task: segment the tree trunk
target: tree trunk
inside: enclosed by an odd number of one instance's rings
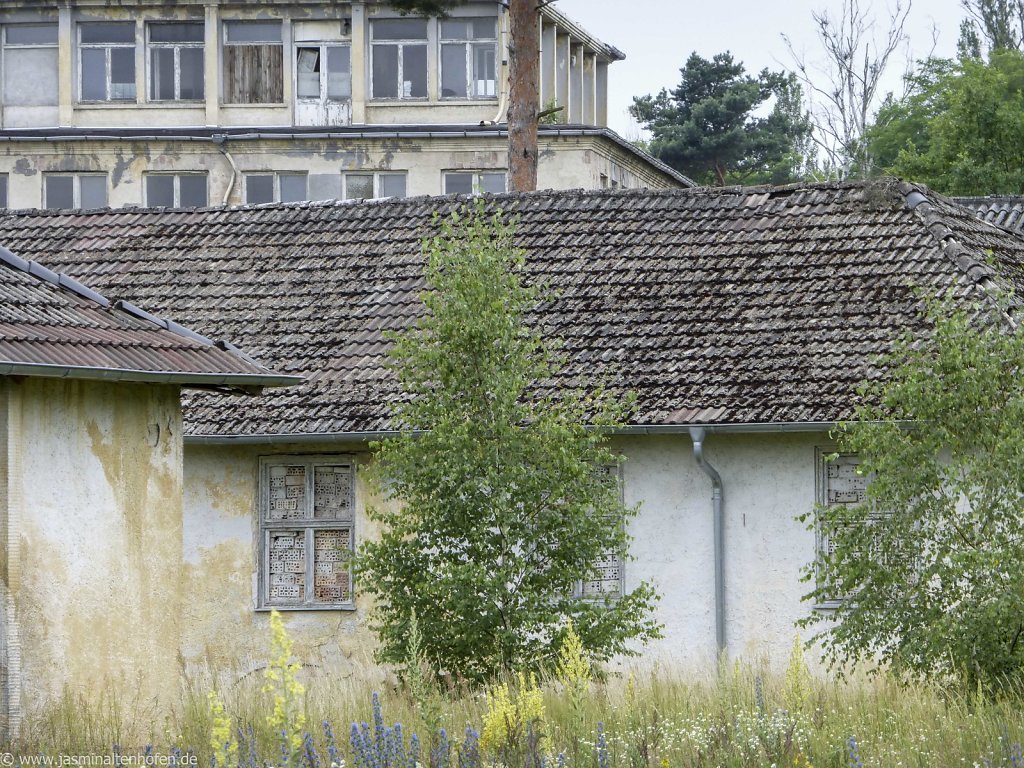
[[[510,23],[509,74],[510,85],[508,115],[509,157],[509,190],[518,192],[534,191],[537,187],[539,87],[539,12],[536,0],[509,0]]]

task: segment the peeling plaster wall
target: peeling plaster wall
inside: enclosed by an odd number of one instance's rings
[[[722,474],[725,502],[727,635],[730,656],[763,659],[784,667],[795,634],[794,621],[810,610],[800,599],[806,586],[799,581],[801,568],[814,558],[815,536],[794,518],[815,504],[815,447],[828,444],[825,434],[733,435],[711,434],[706,443],[707,458]],[[368,461],[364,445],[302,445],[260,446],[188,445],[185,458],[184,545],[186,582],[184,658],[188,664],[207,663],[214,669],[244,674],[266,663],[267,614],[255,611],[257,547],[257,468],[260,455],[342,453]],[[661,660],[697,670],[713,669],[716,653],[710,480],[695,463],[688,435],[619,438],[615,446],[627,456],[623,474],[626,503],[641,503],[640,512],[630,525],[634,560],[625,563],[626,588],[650,579],[662,595],[658,613],[667,635],[645,651],[641,664]],[[336,666],[353,675],[380,674],[372,665],[373,635],[365,625],[369,603],[357,586],[356,611],[289,611],[284,614],[299,656],[311,664]],[[367,487],[361,478],[357,488],[356,543],[375,534],[366,521]]]
[[[265,666],[269,651],[269,611],[256,611],[258,534],[257,490],[259,457],[280,454],[336,454],[355,458],[360,466],[368,460],[364,445],[290,445],[253,446],[188,446],[185,454],[184,525],[184,633],[181,654],[187,668],[204,667],[241,676]],[[283,610],[285,625],[295,641],[295,652],[305,663],[333,669],[337,674],[373,678],[381,674],[373,663],[374,637],[365,624],[371,601],[356,588],[356,610]],[[376,533],[365,516],[366,506],[375,503],[361,474],[357,475],[355,533],[357,543]]]
[[[7,614],[7,642],[14,638],[22,650],[20,673],[11,678],[26,714],[39,709],[66,689],[91,694],[107,684],[146,692],[149,697],[177,694],[182,613],[181,526],[182,442],[178,387],[25,378],[3,381],[6,420],[5,467],[8,481],[3,512],[6,521],[5,580],[14,609]]]
[[[329,199],[340,195],[342,171],[406,171],[408,196],[443,194],[443,171],[505,169],[507,165],[507,141],[500,138],[468,137],[456,138],[319,140],[229,140],[226,145],[242,175],[248,172],[301,172],[309,174],[309,195],[314,199]],[[209,172],[208,193],[210,205],[221,204],[232,180],[232,169],[227,159],[210,141],[79,141],[71,142],[0,142],[0,173],[7,173],[11,208],[40,207],[43,203],[43,174],[50,172],[99,172],[108,173],[108,202],[111,207],[145,204],[143,175],[149,172]],[[541,189],[595,189],[615,183],[627,188],[658,188],[678,186],[665,174],[639,160],[606,138],[591,136],[542,137],[537,186]],[[242,178],[235,178],[228,203],[240,204],[244,201]]]

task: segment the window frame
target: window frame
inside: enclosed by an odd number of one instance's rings
[[[9,173],[0,173],[0,210],[10,210],[9,187]]]
[[[441,101],[461,100],[484,101],[496,101],[500,95],[499,78],[498,40],[497,35],[498,17],[452,17],[438,20],[438,44],[437,48],[438,96]],[[445,96],[443,87],[444,77],[444,60],[443,51],[445,45],[450,46],[460,45],[463,49],[466,84],[466,93],[459,95]],[[476,78],[475,63],[475,49],[483,45],[492,45],[494,74],[493,83],[494,94],[476,94],[476,83],[481,81]],[[447,21],[471,23],[482,20],[490,20],[494,21],[495,37],[479,38],[453,37],[449,38],[444,36],[444,26]]]
[[[397,199],[408,196],[408,173],[404,171],[360,171],[355,170],[342,172],[342,200],[392,199]],[[353,197],[348,195],[348,180],[349,176],[373,176],[373,196],[369,198],[363,197]],[[383,184],[381,180],[385,177],[402,177],[405,181],[405,194],[401,196],[384,196],[382,192]]]
[[[352,46],[350,40],[340,41],[301,41],[293,43],[294,69],[294,97],[297,101],[308,102],[317,102],[325,104],[350,104],[352,100]],[[300,52],[305,49],[317,49],[321,67],[318,72],[319,92],[316,97],[300,95],[300,77],[299,58]],[[330,95],[330,78],[332,73],[329,66],[330,58],[329,50],[333,48],[343,49],[347,51],[348,59],[348,72],[338,74],[347,74],[347,85],[348,95],[336,99]]]
[[[256,611],[328,610],[351,611],[356,609],[355,599],[356,589],[350,560],[355,550],[358,495],[357,491],[358,467],[355,456],[348,454],[278,454],[259,457],[257,508],[257,584]],[[348,600],[333,602],[315,601],[316,560],[314,539],[316,531],[339,531],[348,530]],[[303,595],[302,600],[290,602],[270,599],[270,567],[271,537],[274,532],[289,532],[302,530],[305,557]],[[270,470],[274,467],[300,465],[305,469],[305,498],[308,515],[298,519],[270,520]],[[349,520],[331,519],[315,519],[312,515],[315,502],[315,467],[347,465],[350,469]]]
[[[146,207],[165,207],[163,206],[153,206],[150,200],[149,179],[156,177],[173,178],[173,208],[198,208],[209,207],[209,173],[200,171],[170,171],[168,172],[146,172],[143,176],[143,185],[144,203]],[[203,177],[206,190],[206,202],[202,205],[182,205],[181,200],[181,177]]]
[[[432,20],[424,20],[424,38],[383,39],[378,41],[374,37],[374,27],[378,22],[401,21],[417,17],[397,18],[376,18],[370,20],[369,49],[369,63],[367,69],[368,86],[367,91],[369,99],[373,101],[396,102],[424,102],[430,100],[429,70],[430,66],[430,31]],[[377,49],[386,46],[394,46],[398,47],[396,78],[396,96],[382,96],[374,93],[374,77]],[[425,67],[423,74],[424,96],[404,96],[405,48],[418,45],[423,48]]]
[[[59,103],[59,31],[57,21],[44,21],[36,23],[8,23],[0,24],[0,57],[0,72],[4,76],[0,80],[0,98],[7,107],[17,108],[26,107],[31,108],[35,107],[52,108]],[[14,104],[8,101],[6,90],[8,67],[7,57],[9,51],[30,51],[33,50],[53,50],[54,56],[53,83],[54,87],[52,104]],[[10,43],[8,39],[9,29],[18,27],[53,27],[57,34],[53,42]]]
[[[263,105],[281,106],[285,104],[284,74],[285,70],[284,61],[286,47],[284,37],[284,26],[283,19],[222,19],[220,24],[221,28],[219,37],[220,51],[220,100],[222,104],[230,106]],[[262,47],[275,46],[280,54],[278,65],[280,72],[280,79],[272,94],[269,86],[266,100],[233,101],[228,99],[230,86],[227,68],[229,64],[228,48],[253,46]],[[228,39],[231,28],[247,24],[276,25],[278,33],[276,40],[232,41]],[[288,50],[295,50],[292,45]]]
[[[178,21],[146,21],[145,32],[147,100],[150,102],[166,104],[179,102],[193,104],[205,102],[206,95],[205,68],[205,21],[190,19]],[[203,70],[202,93],[199,97],[186,99],[181,97],[181,49],[199,49],[202,53]],[[172,50],[174,57],[174,96],[170,98],[158,98],[154,92],[154,78],[156,70],[153,59],[153,53],[158,50]],[[203,31],[203,39],[198,42],[152,42],[151,31],[154,27],[173,24],[189,24],[201,27]]]
[[[78,102],[88,104],[123,103],[138,103],[138,73],[136,63],[136,57],[138,46],[138,34],[136,22],[131,21],[105,21],[101,22],[80,22],[76,25],[77,31],[76,41],[77,45],[76,63],[78,68],[77,85]],[[83,53],[88,50],[103,50],[105,54],[105,99],[86,99],[83,94],[84,80]],[[112,97],[112,76],[113,72],[112,55],[113,49],[130,49],[132,53],[132,66],[134,79],[131,86],[133,92],[130,97]],[[126,26],[131,25],[133,29],[133,42],[116,42],[86,43],[82,42],[82,32],[85,27],[100,24],[117,24]]]
[[[107,172],[85,171],[56,171],[43,173],[43,183],[42,188],[43,192],[42,206],[43,210],[93,210],[105,208],[109,208],[109,197],[108,176]],[[68,177],[72,178],[72,188],[73,204],[71,208],[55,207],[48,206],[48,194],[47,186],[49,178]],[[81,180],[84,177],[102,178],[104,182],[104,205],[87,209],[83,208],[81,200]]]
[[[613,580],[607,579],[586,581],[582,580],[576,582],[573,595],[576,599],[593,602],[616,601],[623,597],[625,590],[625,566],[626,558],[616,553],[606,553],[611,554],[615,562],[608,567],[617,568],[617,590],[598,590],[588,591],[587,584],[602,583]],[[625,510],[624,477],[622,464],[602,464],[596,468],[598,473],[612,476],[617,487],[620,512]],[[620,514],[619,522],[621,527],[625,527],[625,516]]]
[[[281,203],[300,203],[309,201],[309,173],[304,171],[247,171],[242,174],[244,205],[261,205]],[[249,201],[248,182],[249,178],[258,176],[273,176],[273,200],[256,203]],[[298,200],[281,200],[280,182],[282,177],[303,177],[305,185],[305,197]]]
[[[508,191],[508,173],[507,169],[448,169],[442,171],[442,195],[455,194],[468,194],[472,195],[489,194],[501,194]],[[468,193],[462,192],[447,192],[447,182],[448,176],[454,176],[457,175],[472,175],[472,191]],[[503,177],[504,183],[502,192],[488,192],[482,189],[482,177],[486,175],[500,175]]]

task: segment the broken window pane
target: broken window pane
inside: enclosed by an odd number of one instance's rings
[[[103,100],[107,99],[106,88],[106,49],[82,49],[81,54],[81,99],[89,101],[94,100]]]
[[[380,176],[380,197],[406,197],[406,178],[405,174],[385,174]]]
[[[249,174],[245,176],[245,195],[246,203],[251,204],[269,203],[274,201],[274,179],[273,175],[263,175]]]
[[[297,73],[297,94],[299,98],[305,98],[320,99],[320,48],[297,48],[297,59],[296,63]]]
[[[458,97],[465,98],[467,94],[466,63],[466,50],[464,45],[458,44],[444,44],[441,50],[441,97]]]
[[[3,103],[12,106],[56,106],[58,102],[58,52],[56,48],[7,48],[4,52],[4,86]]]
[[[6,44],[11,45],[56,45],[58,41],[58,24],[17,24],[6,26]]]
[[[146,179],[146,204],[150,207],[174,207],[175,203],[174,198],[174,177],[170,175],[149,175]]]
[[[305,174],[281,174],[279,178],[280,194],[280,202],[290,202],[303,201],[308,199],[306,188],[307,188],[307,180]]]
[[[44,193],[45,197],[44,206],[48,209],[70,209],[75,207],[74,200],[74,180],[72,176],[51,176],[45,177]]]
[[[351,59],[349,46],[331,46],[326,48],[327,54],[327,66],[328,76],[327,83],[328,99],[340,101],[351,99]]]
[[[374,197],[373,182],[373,174],[346,174],[345,195],[345,199],[368,199]]]
[[[135,43],[135,24],[131,22],[112,22],[110,23],[86,23],[80,25],[80,40],[82,44],[111,43]]]
[[[97,208],[105,207],[107,204],[106,189],[106,176],[94,175],[77,177],[80,187],[80,207],[84,209]]]
[[[204,207],[208,205],[207,178],[206,174],[188,174],[179,176],[180,192],[179,207]]]

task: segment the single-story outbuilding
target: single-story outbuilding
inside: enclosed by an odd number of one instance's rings
[[[666,636],[645,655],[692,664],[709,662],[724,645],[730,654],[784,658],[793,642],[795,620],[816,608],[802,601],[801,573],[825,542],[796,518],[820,503],[843,503],[863,490],[850,457],[826,469],[830,427],[851,414],[860,380],[880,374],[873,361],[902,333],[926,331],[916,290],[951,293],[961,305],[990,301],[992,287],[1024,287],[1024,241],[922,187],[892,181],[751,188],[533,193],[488,196],[487,206],[514,218],[530,277],[548,283],[552,298],[537,310],[536,322],[562,343],[570,361],[558,386],[585,386],[599,376],[615,390],[636,392],[638,410],[614,443],[626,458],[622,471],[625,502],[642,504],[631,526],[633,560],[609,564],[598,590],[650,580],[663,595],[659,610]],[[240,345],[262,363],[306,381],[244,401],[219,393],[191,393],[186,400],[182,546],[174,551],[156,520],[133,520],[134,529],[183,565],[180,581],[151,583],[141,574],[118,572],[120,609],[150,616],[149,599],[167,601],[159,613],[180,629],[182,659],[227,666],[262,652],[267,609],[281,608],[303,658],[358,669],[369,662],[374,641],[366,626],[368,604],[336,552],[375,534],[364,512],[375,500],[356,469],[369,461],[367,442],[393,430],[392,406],[400,394],[386,364],[387,330],[402,330],[417,315],[423,282],[420,243],[464,198],[418,198],[373,202],[273,205],[230,209],[13,212],[0,216],[0,242],[97,287]],[[78,589],[79,572],[64,569],[49,578],[60,589]],[[105,557],[130,558],[132,550],[116,539],[102,544]],[[721,491],[723,524],[716,535],[712,487]],[[112,631],[105,621],[79,628],[104,638]]]
[[[65,686],[81,688],[102,679],[131,682],[147,691],[176,690],[180,671],[178,655],[186,617],[182,570],[183,429],[179,396],[183,388],[203,388],[239,402],[269,386],[293,384],[300,379],[271,372],[228,345],[217,343],[127,303],[113,303],[80,283],[0,249],[0,682],[0,736],[17,730],[23,711],[58,696]]]

